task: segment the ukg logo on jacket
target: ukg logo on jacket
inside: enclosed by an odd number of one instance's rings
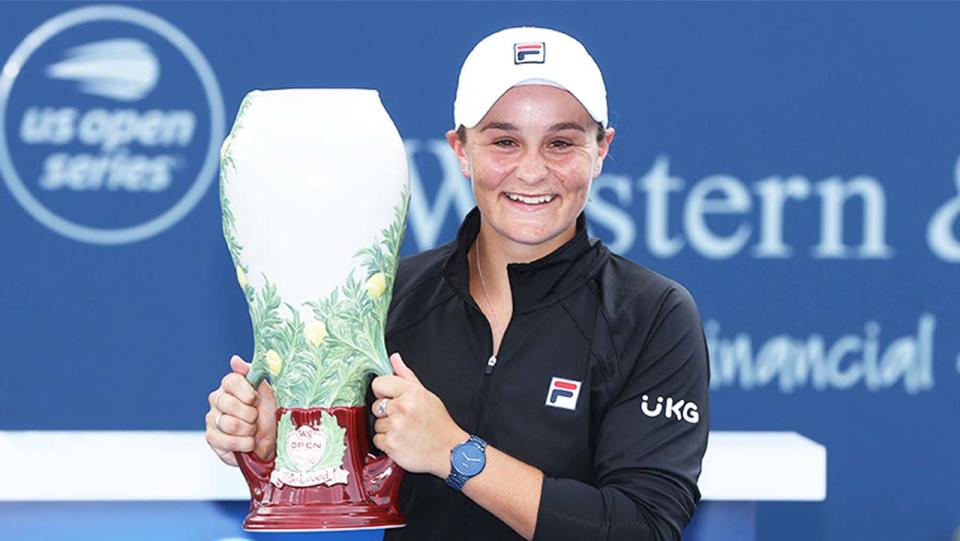
[[[0,80],[0,174],[13,195],[28,214],[48,228],[74,240],[97,244],[121,244],[143,240],[170,228],[192,210],[216,177],[219,145],[223,138],[225,122],[222,96],[216,78],[202,53],[182,31],[163,19],[140,9],[118,6],[91,6],[68,11],[48,20],[24,38],[4,65]]]

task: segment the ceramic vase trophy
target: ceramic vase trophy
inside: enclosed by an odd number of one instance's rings
[[[251,92],[245,97],[221,152],[221,199],[224,235],[236,269],[237,278],[249,304],[255,347],[248,382],[255,387],[268,377],[276,397],[278,430],[275,460],[266,463],[252,453],[238,453],[238,461],[253,498],[244,530],[305,530],[383,528],[405,525],[396,500],[403,471],[385,455],[377,459],[369,453],[365,397],[371,376],[392,373],[384,343],[384,330],[406,218],[409,191],[408,168],[401,138],[374,90],[291,89]]]

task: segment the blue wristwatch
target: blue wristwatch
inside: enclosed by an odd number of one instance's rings
[[[457,490],[461,490],[467,481],[478,474],[484,469],[486,460],[485,450],[486,442],[477,436],[471,435],[467,440],[455,446],[451,451],[451,468],[450,473],[446,480],[447,485]]]

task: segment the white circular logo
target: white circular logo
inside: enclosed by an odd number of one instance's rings
[[[45,22],[28,35],[13,52],[0,73],[0,174],[14,197],[29,214],[50,229],[71,239],[96,244],[122,244],[143,240],[170,228],[194,208],[215,178],[225,123],[222,94],[212,70],[202,53],[182,31],[160,17],[138,9],[120,6],[91,6],[68,11]]]

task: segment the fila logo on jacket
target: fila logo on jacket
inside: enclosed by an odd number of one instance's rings
[[[545,405],[570,410],[575,410],[582,382],[563,378],[553,377],[549,386]]]

